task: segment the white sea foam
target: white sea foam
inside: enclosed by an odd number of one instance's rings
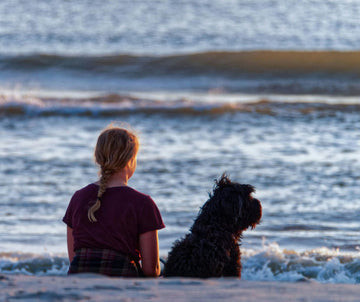
[[[268,281],[293,281],[314,280],[325,283],[360,283],[360,253],[341,252],[339,249],[330,249],[325,247],[317,248],[313,250],[300,252],[292,250],[283,249],[276,243],[264,244],[262,250],[257,251],[253,250],[244,250],[242,259],[243,267],[243,278],[247,280]]]
[[[299,252],[292,250],[283,249],[276,243],[265,244],[261,250],[242,249],[242,279],[256,281],[280,281],[295,282],[308,280],[312,280],[324,283],[360,283],[360,253],[356,253],[342,252],[337,249],[320,248],[309,251]],[[0,273],[9,274],[40,275],[65,275],[67,271],[69,262],[66,256],[62,255],[55,255],[47,254],[43,255],[14,253],[2,253],[0,256]]]
[[[43,254],[43,255],[15,252],[17,253],[0,253],[0,272],[7,274],[39,275],[62,275],[66,274],[68,267],[69,262],[67,258],[62,255]]]

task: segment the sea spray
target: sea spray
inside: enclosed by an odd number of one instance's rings
[[[340,249],[318,248],[313,250],[300,252],[283,249],[276,243],[264,244],[262,250],[244,250],[242,258],[243,268],[242,278],[247,280],[268,281],[288,281],[292,282],[308,280],[314,280],[324,283],[360,283],[360,253],[340,252]]]
[[[41,255],[26,253],[21,253],[18,252],[14,253],[0,253],[0,272],[6,274],[12,274],[35,275],[62,275],[66,274],[68,268],[69,262],[67,258],[62,255],[55,255],[47,254]]]
[[[280,281],[295,282],[308,280],[312,280],[323,283],[360,283],[360,253],[354,253],[342,252],[337,249],[320,248],[309,251],[298,252],[291,250],[282,249],[277,243],[265,244],[261,250],[242,249],[242,279],[256,281]],[[66,275],[69,263],[68,259],[63,255],[55,255],[47,254],[43,255],[14,253],[2,253],[0,256],[0,273],[5,274],[44,275],[50,276],[57,275]]]

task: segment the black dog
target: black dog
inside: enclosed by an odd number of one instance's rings
[[[182,239],[175,242],[169,254],[164,270],[164,277],[180,276],[183,277],[194,277],[205,278],[227,276],[235,276],[241,278],[241,255],[238,241],[242,238],[242,232],[251,226],[252,230],[260,221],[262,214],[261,202],[250,195],[255,191],[254,186],[232,182],[224,173],[216,183],[213,193],[201,209],[189,233]]]

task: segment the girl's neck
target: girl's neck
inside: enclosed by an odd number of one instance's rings
[[[125,172],[127,171],[122,170],[112,175],[109,179],[107,183],[107,187],[112,187],[127,186],[128,181],[130,177],[128,177],[128,173]]]

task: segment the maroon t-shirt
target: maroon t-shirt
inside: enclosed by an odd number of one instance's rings
[[[63,220],[69,227],[73,229],[74,245],[74,250],[81,248],[96,248],[111,249],[128,255],[132,257],[136,260],[140,260],[139,245],[139,235],[146,232],[161,229],[165,227],[160,212],[151,197],[135,190],[127,186],[121,187],[108,187],[102,197],[102,201],[100,209],[94,213],[98,222],[90,222],[88,218],[88,210],[90,206],[96,199],[99,186],[95,184],[90,184],[75,193],[70,202]]]

